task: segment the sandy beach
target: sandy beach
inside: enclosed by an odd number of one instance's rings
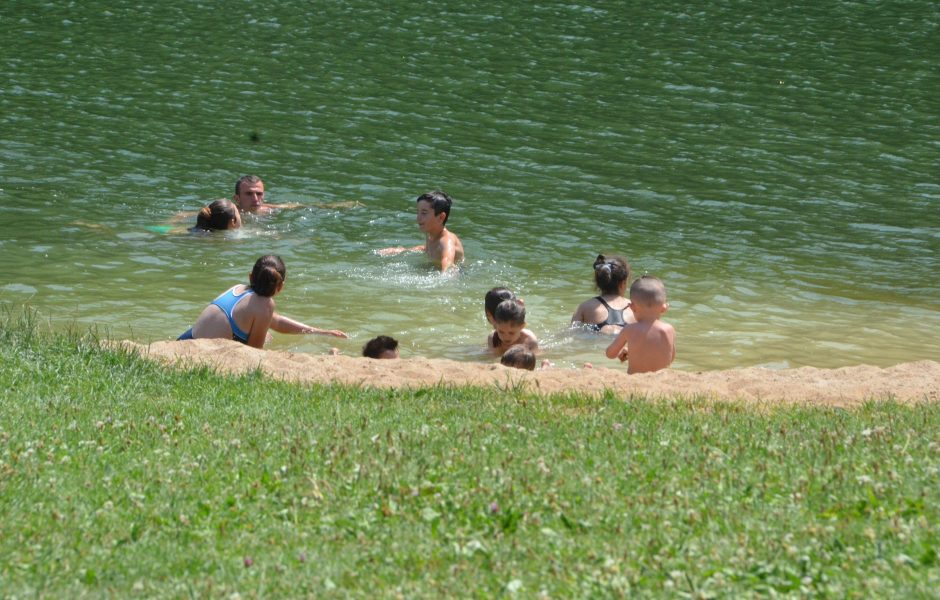
[[[940,401],[940,363],[925,360],[883,368],[862,365],[835,369],[802,368],[778,370],[751,368],[704,372],[667,370],[649,374],[628,375],[625,368],[618,365],[576,369],[547,368],[531,372],[508,368],[498,364],[462,362],[438,359],[412,358],[396,360],[376,360],[350,356],[313,355],[252,348],[230,340],[158,341],[147,346],[126,340],[118,344],[150,359],[182,367],[209,365],[222,372],[237,373],[250,371],[257,367],[271,377],[303,383],[338,383],[380,388],[403,388],[440,385],[497,387],[508,390],[523,386],[526,391],[537,394],[584,393],[598,396],[609,391],[619,397],[703,397],[714,400],[783,403],[812,403],[848,407],[870,400],[892,399],[903,402]]]

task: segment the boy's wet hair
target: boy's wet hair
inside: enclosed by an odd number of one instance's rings
[[[485,312],[491,315],[495,315],[496,308],[503,300],[515,300],[516,296],[512,291],[505,287],[494,287],[486,293],[484,300],[485,308]]]
[[[610,257],[600,254],[595,260],[594,265],[595,283],[598,289],[604,294],[615,295],[619,293],[619,287],[621,283],[630,279],[631,272],[629,264],[624,258],[615,255]]]
[[[262,182],[259,176],[253,175],[245,175],[238,179],[235,185],[235,195],[237,196],[240,192],[240,188],[243,182],[251,185]]]
[[[493,313],[494,321],[498,323],[511,323],[517,325],[525,325],[526,313],[525,306],[516,299],[509,299],[499,303]]]
[[[535,370],[536,362],[536,355],[529,349],[521,344],[516,344],[509,348],[502,356],[500,361],[501,365],[529,370]]]
[[[222,230],[227,229],[232,220],[236,219],[237,209],[235,205],[230,201],[226,199],[218,199],[207,205],[202,208],[197,215],[196,228],[208,231],[211,230]]]
[[[251,281],[251,289],[260,296],[271,297],[276,293],[279,287],[286,279],[286,268],[281,258],[275,255],[265,255],[258,259],[253,267]]]
[[[398,347],[398,341],[390,336],[380,335],[368,341],[364,346],[362,352],[364,357],[379,359],[383,353],[389,351],[394,352]]]
[[[452,205],[452,198],[442,191],[435,190],[421,195],[417,198],[416,203],[424,201],[429,203],[433,210],[435,215],[445,214],[444,224],[446,224]]]
[[[648,305],[658,305],[665,304],[667,300],[665,286],[661,280],[651,275],[644,275],[633,282],[630,288],[629,294],[631,302]]]

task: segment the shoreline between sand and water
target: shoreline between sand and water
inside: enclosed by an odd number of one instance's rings
[[[243,373],[257,369],[274,378],[304,383],[355,385],[383,388],[410,388],[436,386],[499,386],[508,389],[520,389],[540,395],[574,393],[593,395],[613,394],[619,397],[700,397],[722,401],[805,403],[850,407],[872,400],[891,400],[905,402],[940,401],[940,363],[928,360],[905,363],[885,368],[863,365],[830,369],[809,367],[775,370],[757,367],[717,371],[688,372],[669,369],[650,374],[628,375],[625,369],[601,367],[574,369],[550,368],[529,372],[490,363],[470,363],[443,359],[409,358],[397,360],[376,360],[350,356],[315,355],[274,350],[259,350],[228,340],[190,340],[183,342],[156,342],[146,345],[131,341],[111,342],[111,346],[133,351],[146,358],[181,367],[208,366],[229,373]]]

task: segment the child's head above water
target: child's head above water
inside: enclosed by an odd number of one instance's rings
[[[594,265],[595,283],[597,287],[603,294],[612,295],[616,295],[620,294],[620,286],[630,278],[630,267],[626,260],[619,256],[612,256],[606,257],[602,254],[597,256]]]
[[[644,315],[639,313],[644,313],[650,316],[657,317],[664,312],[667,307],[667,297],[665,287],[661,280],[651,275],[645,275],[632,282],[629,294],[631,306],[638,319],[642,319]]]
[[[505,300],[498,304],[494,312],[495,339],[498,339],[500,344],[513,344],[522,337],[522,332],[526,325],[526,313],[525,306],[517,299]]]
[[[286,267],[280,257],[273,255],[265,255],[257,260],[250,275],[250,282],[252,290],[260,296],[271,297],[278,293],[283,286],[286,276]]]
[[[509,323],[524,326],[525,324],[526,312],[524,304],[517,299],[513,298],[502,301],[498,304],[494,311],[494,320],[497,324],[502,323]]]
[[[368,341],[364,347],[362,353],[364,357],[376,359],[394,359],[399,358],[398,341],[389,336],[381,335]]]
[[[421,195],[416,199],[416,203],[427,202],[436,217],[442,213],[445,215],[443,223],[446,224],[452,205],[452,198],[448,196],[444,191],[436,190]]]
[[[197,215],[196,224],[195,229],[208,231],[217,230],[233,229],[241,226],[241,220],[239,211],[235,204],[226,199],[219,199],[203,207]]]
[[[536,355],[522,344],[517,344],[509,348],[502,356],[500,361],[502,365],[517,368],[529,370],[535,370],[536,362]]]
[[[495,324],[494,315],[497,306],[504,300],[516,300],[515,294],[507,288],[503,287],[494,287],[486,293],[484,300],[485,314],[486,318],[491,324]]]

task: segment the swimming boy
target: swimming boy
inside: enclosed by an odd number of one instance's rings
[[[618,358],[622,361],[629,361],[628,370],[630,374],[656,371],[668,367],[675,358],[675,331],[672,326],[660,320],[660,316],[668,310],[668,306],[664,284],[656,277],[646,275],[634,281],[630,288],[630,307],[638,322],[625,325],[606,351],[607,358]]]
[[[394,255],[408,251],[420,251],[425,253],[429,260],[443,272],[463,260],[464,252],[461,242],[458,237],[447,229],[445,225],[448,219],[452,204],[452,199],[442,191],[436,190],[421,195],[416,199],[417,209],[417,216],[416,220],[420,230],[426,234],[426,244],[410,248],[396,247],[381,249],[377,253],[382,256]]]

